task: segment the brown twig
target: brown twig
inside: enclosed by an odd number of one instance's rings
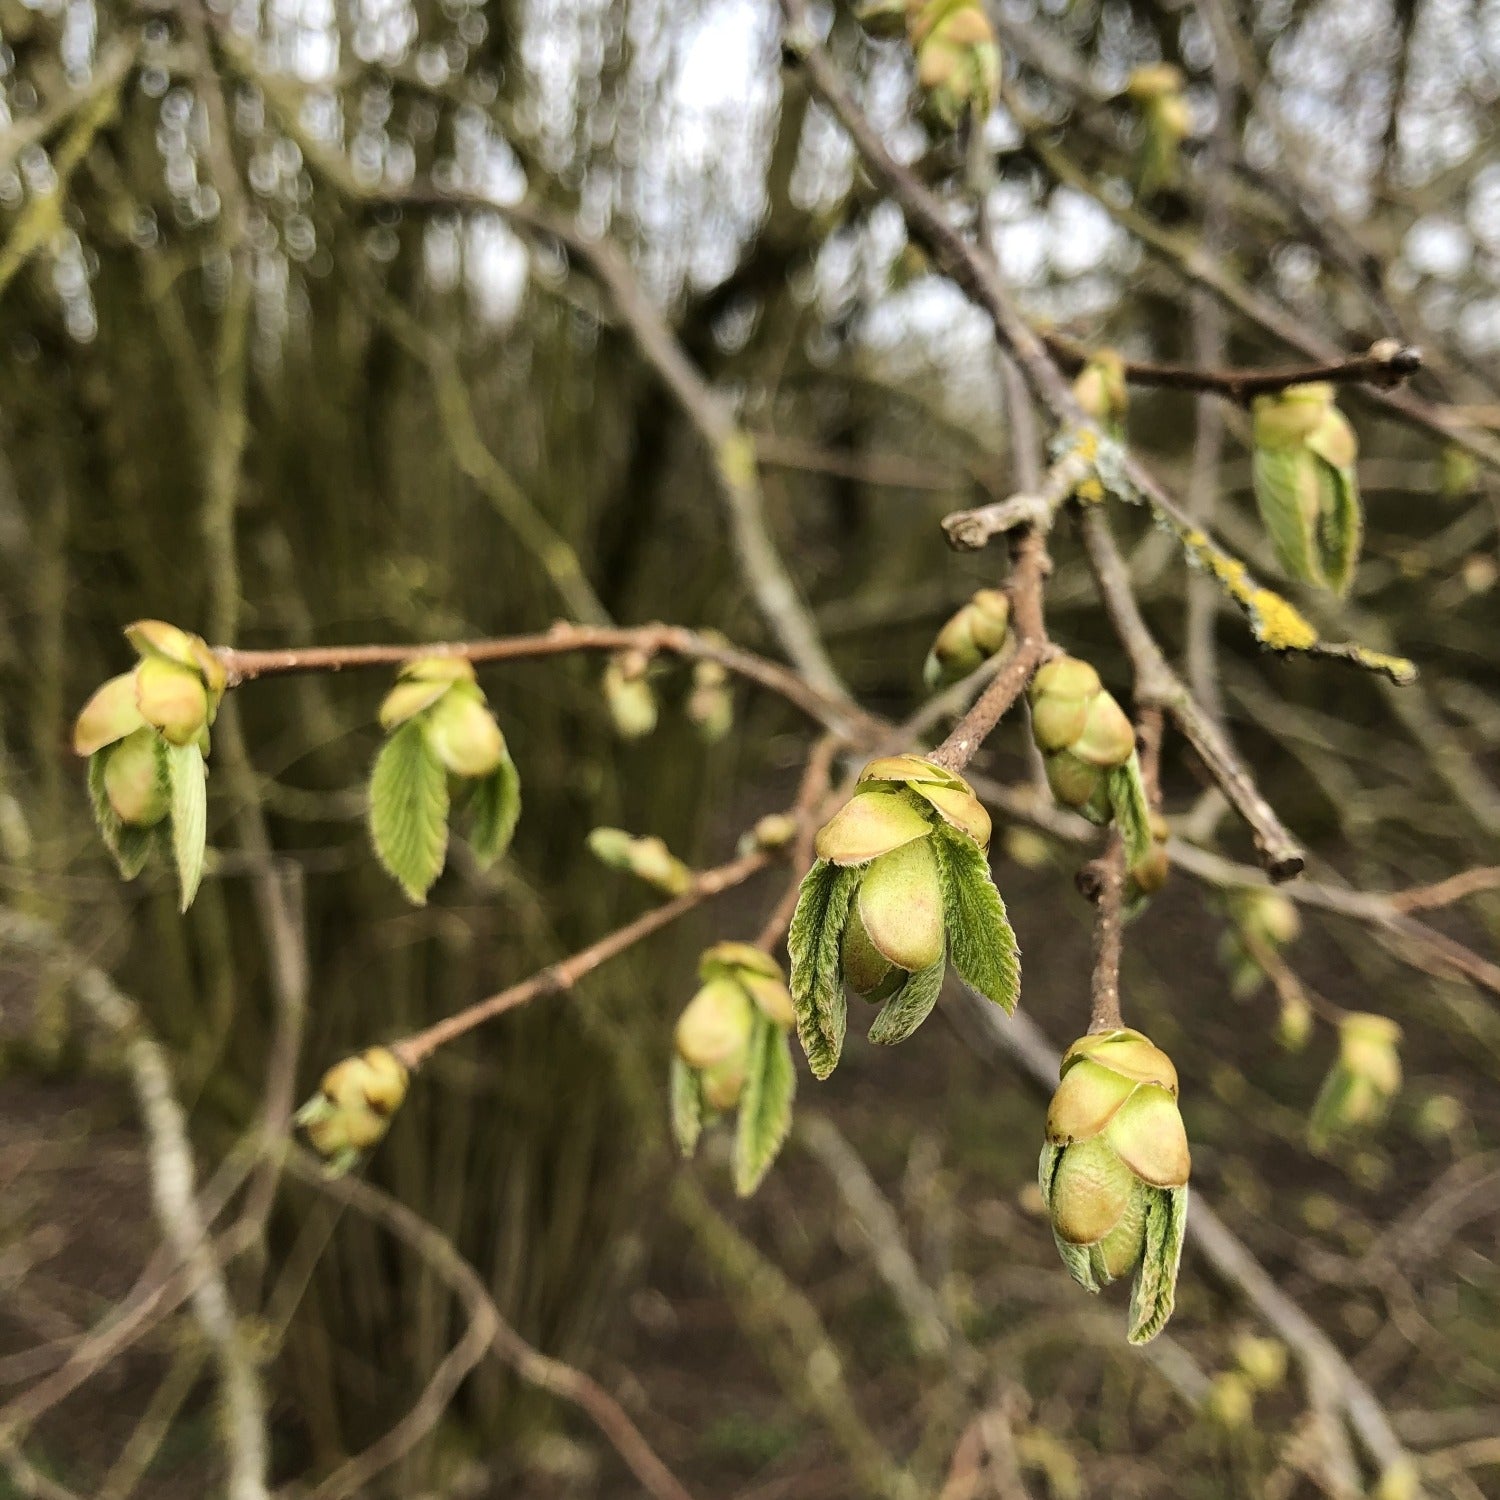
[[[459,656],[475,664],[540,658],[576,652],[610,652],[632,649],[651,655],[664,652],[692,659],[710,660],[784,697],[811,717],[838,731],[869,722],[869,717],[843,697],[820,690],[799,673],[761,656],[732,647],[685,627],[657,624],[628,628],[596,627],[557,622],[546,632],[534,635],[467,641],[246,650],[222,646],[214,648],[229,675],[231,687],[266,676],[313,672],[335,672],[357,668],[400,666],[428,656]]]
[[[705,901],[748,880],[771,862],[773,854],[758,850],[736,860],[699,874],[690,890],[643,915],[573,955],[512,986],[391,1044],[390,1048],[407,1068],[416,1070],[435,1050],[499,1015],[545,995],[567,992],[594,969],[670,924]]]
[[[1483,866],[1461,872],[1436,883],[1389,893],[1386,899],[1399,911],[1409,911],[1446,906],[1473,894],[1500,888],[1500,866]]]
[[[1111,830],[1104,853],[1079,871],[1078,888],[1095,906],[1093,937],[1093,965],[1091,973],[1089,1034],[1123,1027],[1120,991],[1120,971],[1123,947],[1125,863],[1124,845],[1117,831]]]
[[[1275,393],[1293,385],[1318,382],[1370,385],[1382,389],[1394,389],[1423,368],[1422,350],[1385,338],[1372,345],[1363,355],[1297,366],[1261,369],[1196,367],[1127,359],[1121,361],[1128,383],[1152,387],[1181,389],[1216,394],[1245,405],[1257,395]],[[1058,365],[1070,374],[1081,369],[1096,352],[1064,335],[1049,331],[1041,336]]]

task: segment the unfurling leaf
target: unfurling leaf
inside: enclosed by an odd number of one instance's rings
[[[414,720],[403,724],[389,737],[375,760],[370,783],[369,825],[375,849],[382,864],[415,904],[423,904],[445,861],[448,832],[449,794],[445,769],[430,748],[421,724]]]
[[[496,769],[474,783],[467,801],[467,809],[472,822],[467,840],[481,866],[490,866],[505,853],[511,843],[521,810],[521,790],[518,772],[507,752]]]
[[[1280,563],[1293,578],[1344,594],[1352,581],[1362,541],[1363,519],[1356,470],[1358,443],[1353,430],[1335,405],[1335,389],[1326,383],[1307,383],[1259,398],[1254,402],[1252,475],[1259,510]]]
[[[1148,1198],[1144,1250],[1131,1292],[1129,1342],[1138,1345],[1154,1339],[1170,1319],[1175,1305],[1175,1294],[1187,1220],[1189,1189],[1185,1186],[1153,1191]]]
[[[674,1051],[670,1066],[670,1117],[674,1139],[682,1155],[689,1158],[694,1154],[703,1126],[703,1104],[700,1079],[697,1071],[690,1067]]]
[[[840,975],[841,935],[861,876],[857,868],[835,866],[819,858],[801,883],[798,903],[789,930],[790,983],[799,1037],[815,1078],[828,1078],[839,1060],[847,1023],[847,1004]]]
[[[951,961],[962,979],[974,989],[1010,1013],[1014,1011],[1020,992],[1020,959],[1015,936],[989,868],[987,857],[973,841],[955,830],[939,826],[931,839],[937,856]]]
[[[202,750],[196,741],[182,745],[168,744],[164,745],[171,800],[170,818],[173,855],[178,877],[181,911],[187,911],[197,893],[204,867],[206,844],[206,770]]]
[[[910,975],[883,1006],[870,1027],[869,1038],[873,1044],[894,1045],[907,1039],[930,1014],[940,993],[946,973],[946,960],[940,956],[933,964]]]
[[[745,1085],[738,1108],[734,1155],[735,1184],[738,1195],[746,1198],[755,1192],[783,1146],[790,1129],[796,1081],[788,1033],[763,1015],[757,1015],[751,1043]]]
[[[113,746],[90,755],[88,769],[88,787],[94,818],[102,840],[113,858],[122,878],[133,879],[140,873],[159,840],[159,826],[140,826],[123,822],[116,812],[109,798],[105,782],[106,761]],[[164,781],[166,775],[163,759],[159,770]]]
[[[1141,773],[1138,756],[1133,753],[1123,766],[1111,768],[1108,773],[1108,790],[1115,824],[1124,843],[1127,869],[1136,867],[1152,854],[1154,843],[1151,822],[1151,812]]]

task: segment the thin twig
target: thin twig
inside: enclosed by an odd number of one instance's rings
[[[567,992],[594,969],[670,924],[705,901],[740,884],[766,867],[775,856],[759,850],[698,875],[690,890],[652,910],[564,960],[551,965],[527,979],[443,1019],[426,1028],[390,1044],[390,1048],[406,1067],[414,1070],[436,1050],[499,1015],[546,995]]]
[[[477,664],[539,658],[576,652],[611,652],[633,648],[650,655],[662,652],[714,662],[781,695],[816,720],[837,731],[870,722],[869,717],[840,694],[827,694],[794,670],[681,626],[657,624],[631,628],[609,628],[556,622],[546,633],[471,641],[244,650],[227,647],[215,647],[233,685],[271,675],[313,672],[336,672],[355,668],[400,666],[428,656],[458,656]]]
[[[287,1156],[288,1171],[385,1227],[422,1258],[425,1264],[462,1300],[474,1321],[487,1325],[490,1348],[524,1381],[578,1407],[590,1418],[654,1500],[691,1500],[690,1494],[660,1459],[619,1403],[590,1376],[533,1348],[505,1320],[481,1278],[443,1233],[394,1197],[355,1177],[330,1178],[310,1155],[294,1148]]]

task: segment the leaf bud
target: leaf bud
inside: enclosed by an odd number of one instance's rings
[[[998,99],[1001,73],[1000,54],[992,26],[979,0],[927,0],[910,24],[910,38],[916,54],[919,87],[923,90],[924,111],[936,122],[952,130],[968,115],[981,122],[988,117]]]
[[[73,747],[78,756],[88,756],[123,739],[146,724],[137,705],[135,677],[132,671],[110,679],[93,694],[80,712],[74,726]]]
[[[1074,397],[1083,412],[1105,432],[1116,437],[1122,434],[1128,405],[1128,394],[1124,361],[1113,349],[1101,349],[1093,354],[1075,378],[1072,389]]]
[[[651,734],[656,727],[658,714],[655,694],[648,679],[649,655],[639,650],[631,649],[613,654],[606,664],[601,683],[606,702],[617,733],[624,739],[639,739]]]
[[[673,896],[683,894],[693,884],[693,873],[685,863],[672,854],[663,840],[654,836],[637,837],[617,828],[601,827],[591,831],[587,840],[590,851],[607,866],[625,871]]]
[[[1314,1151],[1325,1151],[1335,1136],[1377,1126],[1384,1118],[1403,1078],[1398,1049],[1402,1028],[1388,1017],[1353,1011],[1344,1015],[1339,1022],[1339,1052],[1314,1104],[1309,1122],[1309,1143]]]
[[[169,743],[182,746],[196,741],[208,724],[210,710],[209,695],[201,674],[196,668],[181,665],[160,655],[147,655],[139,662],[134,673],[137,708],[147,723],[155,726]]]
[[[1236,1372],[1222,1372],[1211,1381],[1206,1404],[1206,1411],[1216,1423],[1228,1431],[1239,1431],[1247,1428],[1253,1419],[1254,1398],[1252,1389],[1244,1376]]]
[[[490,775],[507,759],[507,749],[505,739],[479,688],[470,682],[452,685],[427,712],[422,728],[429,746],[450,774],[475,779]]]
[[[1002,649],[1007,638],[1010,612],[1009,598],[1002,590],[980,589],[940,629],[924,665],[924,682],[932,690],[960,680]]]
[[[687,716],[705,742],[710,744],[719,743],[733,727],[734,701],[728,670],[717,661],[701,659],[694,663],[691,688],[686,707]]]
[[[164,773],[155,730],[143,726],[100,753],[105,757],[103,771],[104,786],[111,806],[122,823],[139,827],[151,827],[161,822],[170,809],[170,794]]]
[[[1234,1350],[1237,1365],[1253,1389],[1267,1391],[1276,1389],[1285,1381],[1288,1365],[1288,1353],[1285,1344],[1274,1338],[1245,1334],[1235,1341]]]
[[[1137,1030],[1120,1028],[1079,1038],[1062,1058],[1060,1083],[1049,1107],[1039,1180],[1060,1254],[1074,1279],[1091,1292],[1136,1269],[1131,1312],[1131,1342],[1147,1342],[1164,1326],[1172,1311],[1185,1215],[1191,1154],[1177,1104],[1177,1074],[1169,1058]]]
[[[294,1120],[332,1172],[346,1171],[362,1153],[368,1151],[384,1137],[392,1116],[404,1100],[409,1082],[408,1070],[390,1049],[374,1046],[337,1063],[324,1074],[318,1091],[298,1112]]]
[[[711,979],[701,987],[679,1017],[675,1033],[677,1053],[691,1068],[706,1069],[739,1054],[749,1044],[754,1016],[754,1004],[748,991],[732,977],[722,976]]]

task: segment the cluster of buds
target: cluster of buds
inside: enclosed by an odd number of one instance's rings
[[[1124,438],[1124,427],[1128,406],[1128,392],[1124,361],[1115,350],[1103,349],[1093,354],[1074,379],[1072,393],[1084,414],[1109,436],[1118,440]]]
[[[370,779],[369,824],[377,855],[414,903],[422,904],[446,861],[451,779],[469,817],[468,843],[482,866],[496,861],[510,844],[520,812],[520,781],[505,739],[468,660],[452,655],[435,655],[408,662],[379,707],[379,720],[388,737],[375,762]]]
[[[203,760],[210,748],[209,732],[227,687],[225,665],[200,637],[160,620],[142,620],[124,631],[139,658],[134,670],[106,681],[85,704],[74,725],[74,751],[89,758],[89,779],[97,826],[124,876],[138,875],[151,849],[155,833],[172,814],[172,845],[185,910],[196,890],[203,866]]]
[[[675,1029],[671,1095],[673,1132],[684,1155],[692,1155],[704,1125],[737,1109],[735,1172],[737,1189],[743,1197],[754,1191],[784,1143],[790,1124],[795,1075],[790,1056],[789,1033],[794,1021],[792,1000],[779,965],[765,951],[745,943],[724,942],[704,952],[699,967],[701,986],[680,1016]]]
[[[1028,690],[1034,740],[1043,755],[1048,783],[1059,802],[1075,809],[1100,826],[1109,821],[1113,812],[1108,772],[1129,765],[1135,753],[1135,735],[1129,719],[1102,683],[1093,667],[1078,658],[1062,656],[1044,664],[1035,674]]]
[[[1288,1357],[1286,1346],[1276,1339],[1245,1335],[1234,1344],[1235,1366],[1216,1375],[1210,1384],[1206,1402],[1207,1412],[1218,1425],[1228,1431],[1238,1431],[1248,1427],[1253,1419],[1255,1399],[1258,1394],[1275,1390],[1284,1382],[1287,1373]]]
[[[1180,146],[1192,131],[1191,111],[1184,94],[1185,79],[1180,69],[1169,63],[1158,63],[1137,68],[1128,79],[1125,92],[1140,112],[1142,135],[1136,170],[1136,190],[1141,198],[1148,199],[1177,185],[1180,177]]]
[[[952,130],[969,117],[982,123],[994,108],[1000,93],[1001,56],[994,30],[981,0],[867,0],[858,13],[861,24],[874,35],[897,35],[904,32],[915,53],[924,111],[935,123]]]
[[[646,737],[655,730],[658,719],[658,709],[654,690],[649,680],[650,656],[637,648],[614,653],[608,660],[601,679],[602,692],[617,733],[623,738],[632,740]]]
[[[1040,1188],[1061,1257],[1076,1281],[1091,1292],[1136,1270],[1131,1302],[1130,1342],[1145,1343],[1162,1329],[1172,1312],[1186,1213],[1191,1153],[1177,1103],[1178,1079],[1170,1058],[1138,1031],[1122,1028],[1084,1036],[1070,1047],[1061,1061],[1060,1084],[1049,1106],[1039,1172]]]
[[[1253,482],[1260,514],[1281,566],[1295,579],[1343,594],[1351,584],[1362,541],[1363,517],[1356,470],[1358,443],[1352,428],[1336,407],[1334,386],[1319,382],[1289,387],[1278,393],[1258,397],[1253,404]]]
[[[1338,1056],[1323,1084],[1309,1119],[1309,1144],[1314,1151],[1325,1152],[1336,1136],[1373,1128],[1384,1119],[1403,1079],[1398,1047],[1402,1034],[1400,1026],[1388,1017],[1362,1012],[1349,1012],[1340,1019]]]
[[[698,659],[692,667],[692,683],[686,706],[687,717],[707,744],[716,744],[728,734],[733,725],[734,705],[729,671],[720,662],[709,659]]]
[[[461,778],[477,780],[496,772],[509,758],[505,738],[476,679],[475,667],[466,659],[454,656],[434,656],[413,661],[401,669],[396,683],[379,706],[379,723],[388,733],[413,720],[419,723],[426,743],[447,772]]]
[[[963,778],[932,761],[910,754],[879,759],[864,768],[852,798],[816,835],[817,861],[804,881],[788,941],[799,1032],[815,1075],[825,1077],[837,1063],[847,1025],[843,986],[885,1005],[870,1030],[871,1041],[889,1044],[906,1039],[929,1014],[941,989],[948,955],[966,982],[1006,1009],[1014,1008],[1020,973],[1015,941],[986,859],[992,821]]]
[[[663,840],[656,836],[636,836],[618,828],[603,826],[590,831],[587,841],[591,853],[609,868],[624,871],[672,896],[682,895],[691,887],[694,877],[691,868],[672,853]]]
[[[1003,649],[1007,640],[1010,615],[1010,598],[1001,590],[985,588],[979,590],[949,618],[937,634],[924,666],[924,680],[928,688],[934,690],[960,680]]]
[[[385,1136],[391,1119],[404,1100],[409,1082],[408,1070],[390,1049],[373,1046],[330,1067],[321,1078],[318,1092],[296,1112],[294,1123],[304,1131],[310,1145],[323,1159],[330,1175],[342,1175]]]

